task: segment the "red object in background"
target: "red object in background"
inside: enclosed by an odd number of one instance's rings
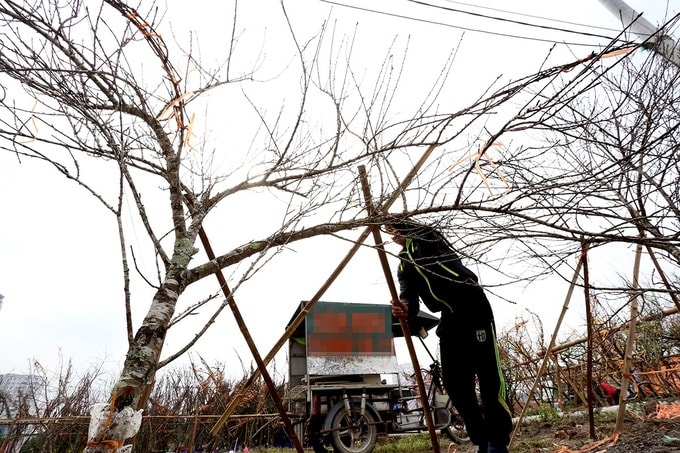
[[[616,403],[619,398],[619,389],[610,384],[603,380],[598,383],[607,400],[610,405]]]

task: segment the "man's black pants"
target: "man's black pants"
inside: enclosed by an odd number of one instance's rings
[[[478,325],[471,324],[462,325],[450,322],[437,329],[440,336],[440,350],[444,385],[454,405],[464,420],[468,434],[472,443],[485,447],[489,441],[501,445],[508,445],[512,428],[512,421],[506,398],[506,387],[500,364],[493,323]],[[481,404],[478,399],[476,389],[477,381],[479,385]]]

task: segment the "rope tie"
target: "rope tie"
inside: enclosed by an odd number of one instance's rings
[[[98,435],[95,440],[88,441],[86,445],[88,447],[104,447],[111,451],[115,451],[122,447],[124,440],[112,440],[110,439],[102,440],[106,432],[109,427],[114,414],[116,397],[119,390],[116,390],[112,396],[108,414],[102,425]]]

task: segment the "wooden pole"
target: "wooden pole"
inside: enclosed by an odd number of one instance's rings
[[[434,452],[439,453],[440,449],[436,431],[434,424],[420,367],[411,336],[407,321],[404,316],[398,318],[404,336],[415,374],[416,381],[419,392],[420,399]],[[399,299],[399,295],[392,277],[383,243],[378,225],[373,225],[371,228],[379,257],[388,287],[390,292],[392,303],[396,303]],[[375,214],[375,208],[373,204],[365,168],[362,164],[359,168],[359,174],[369,218]]]
[[[633,350],[635,339],[636,326],[638,321],[638,303],[639,287],[638,282],[642,248],[642,244],[638,244],[635,257],[633,274],[631,303],[630,310],[630,316],[628,336],[626,344],[619,400],[619,404],[615,429],[614,433],[620,433],[622,429],[626,410],[626,401]]]
[[[570,300],[574,290],[583,262],[583,258],[579,257],[570,286],[565,299],[559,318],[557,322],[549,345],[543,359],[535,380],[527,398],[527,402],[534,393],[537,386],[549,360],[554,346],[555,346],[556,338],[560,328],[569,305]],[[524,417],[528,404],[525,404],[522,409],[512,434],[508,448],[511,447]]]
[[[589,274],[587,254],[588,252],[588,243],[583,240],[582,245],[583,275],[584,285],[584,297],[586,316],[587,339],[586,358],[586,384],[587,408],[589,424],[589,435],[592,440],[596,439],[593,404],[593,328],[592,311],[589,288]]]
[[[355,242],[350,250],[323,285],[301,311],[294,319],[267,355],[265,356],[264,363],[268,364],[274,357],[296,329],[304,320],[308,312],[320,299],[346,266],[359,249],[371,232],[371,227],[367,227]],[[219,431],[219,430],[233,412],[244,396],[246,391],[259,375],[259,368],[249,377],[241,388],[239,392],[234,394],[225,411],[221,418],[216,422],[210,432],[214,437]],[[436,147],[433,143],[426,150],[392,195],[386,201],[383,206],[387,210],[400,196],[405,188],[410,184],[412,180],[430,156]]]
[[[221,269],[218,267],[215,272],[217,279],[230,307],[238,325],[249,348],[257,364],[259,370],[275,403],[285,427],[287,433],[294,447],[298,453],[304,453],[303,447],[294,430],[279,394],[256,347],[243,318],[230,290]],[[199,231],[199,235],[208,257],[211,261],[216,258],[203,227]]]

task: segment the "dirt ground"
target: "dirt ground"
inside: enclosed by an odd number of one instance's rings
[[[600,413],[595,416],[595,441],[590,436],[590,425],[587,417],[563,417],[542,421],[534,421],[522,426],[516,435],[510,450],[513,453],[657,453],[680,453],[680,400],[653,402],[638,406],[629,405],[630,410],[626,415],[622,430],[618,438],[612,436],[615,426],[616,412]],[[469,444],[448,448],[442,445],[442,452],[472,453],[477,451],[475,447]],[[659,408],[658,404],[664,404],[667,408]]]

